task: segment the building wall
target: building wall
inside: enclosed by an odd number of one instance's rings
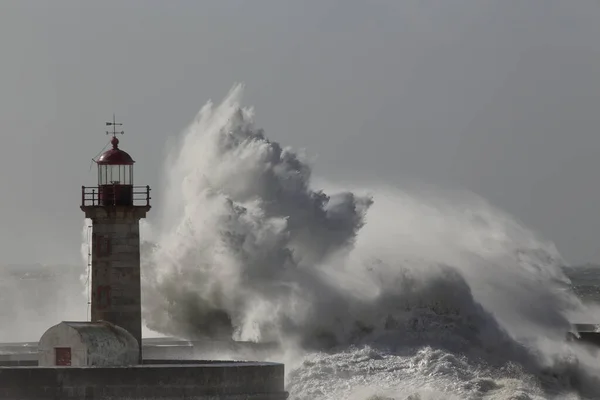
[[[42,337],[38,345],[38,358],[40,366],[55,366],[55,348],[60,347],[67,347],[71,348],[71,366],[83,366],[87,365],[87,347],[82,341],[78,332],[67,325],[62,323],[48,329]]]
[[[140,275],[140,252],[139,219],[146,217],[147,207],[133,207],[86,207],[86,217],[92,218],[92,240],[91,317],[92,321],[108,321],[127,330],[141,343],[141,298]]]
[[[106,322],[90,323],[76,323],[71,322],[70,324],[75,324],[84,344],[87,346],[87,365],[92,366],[126,366],[138,364],[140,357],[138,343],[134,337],[123,328],[116,326]]]
[[[288,394],[284,391],[284,365],[268,363],[213,362],[209,364],[186,365],[148,365],[125,368],[57,368],[23,367],[16,368],[0,367],[0,399],[5,400],[73,400],[78,399],[177,400],[185,398],[191,400],[285,400]]]

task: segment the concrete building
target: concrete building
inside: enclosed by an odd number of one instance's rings
[[[103,322],[62,322],[48,329],[41,338],[38,345],[39,366],[49,367],[54,366],[123,366],[139,364],[139,348],[137,340],[127,331],[110,323],[102,321]]]
[[[134,161],[130,155],[119,148],[118,133],[115,129],[118,124],[114,122],[106,124],[113,126],[111,143],[113,147],[102,154],[96,162],[98,167],[98,187],[82,187],[82,199],[81,209],[92,222],[91,277],[91,321],[108,321],[129,331],[138,342],[141,360],[142,317],[141,312],[140,251],[139,220],[145,217],[150,208],[150,186],[134,187],[133,165]]]

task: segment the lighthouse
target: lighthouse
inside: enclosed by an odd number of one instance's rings
[[[134,186],[133,158],[119,147],[117,126],[122,126],[113,119],[106,126],[112,126],[111,148],[96,159],[98,178],[97,186],[81,188],[81,209],[92,222],[91,255],[91,321],[62,321],[46,330],[37,344],[37,361],[30,358],[33,346],[16,346],[25,358],[21,359],[9,350],[0,361],[0,396],[2,400],[77,399],[100,399],[129,400],[189,398],[200,399],[255,399],[286,400],[289,394],[284,390],[284,364],[243,361],[205,361],[189,358],[199,354],[195,344],[213,346],[213,343],[170,340],[170,347],[146,342],[147,357],[142,358],[141,348],[142,338],[139,222],[150,211],[150,186]],[[226,342],[224,349],[231,350],[231,342]],[[178,359],[183,354],[186,361]]]
[[[113,116],[113,121],[105,123],[113,129],[106,134],[112,135],[110,143],[112,148],[106,151],[96,160],[98,176],[97,186],[90,187],[82,186],[81,201],[81,209],[92,222],[91,251],[91,322],[106,321],[125,329],[136,339],[140,350],[139,357],[141,362],[142,325],[141,308],[141,285],[139,220],[145,217],[150,209],[150,186],[134,186],[134,159],[120,147],[117,135],[125,133],[116,129],[123,125],[116,122]]]

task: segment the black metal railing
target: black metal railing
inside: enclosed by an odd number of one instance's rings
[[[88,187],[82,186],[81,206],[150,206],[150,186],[114,185],[104,185],[93,187]]]

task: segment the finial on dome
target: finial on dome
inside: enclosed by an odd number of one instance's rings
[[[96,161],[97,164],[102,165],[133,165],[134,161],[129,154],[122,150],[118,148],[119,143],[119,139],[117,138],[117,134],[124,134],[124,131],[116,131],[116,126],[122,126],[122,123],[117,123],[113,114],[113,122],[106,122],[106,126],[111,126],[113,127],[112,131],[107,131],[106,134],[110,134],[114,136],[109,140],[112,145],[112,149],[105,151]]]
[[[115,136],[118,134],[124,134],[124,131],[116,131],[116,127],[118,126],[122,126],[124,124],[120,123],[117,123],[115,119],[115,115],[113,113],[113,121],[111,122],[106,122],[106,126],[112,126],[113,128],[112,132],[106,130],[106,134],[112,134],[113,138],[111,139],[111,143],[113,147],[113,149],[117,149],[118,147],[119,141],[117,137]]]

